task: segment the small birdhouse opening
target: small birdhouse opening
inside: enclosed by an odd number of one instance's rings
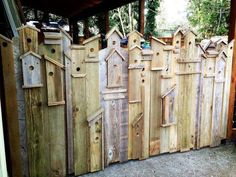
[[[49,72],[49,76],[53,76],[55,74],[53,72]]]
[[[189,45],[191,45],[191,41],[190,40]]]
[[[142,68],[142,71],[145,71],[145,68]]]
[[[177,44],[179,44],[179,41],[176,41]]]
[[[79,72],[80,71],[80,67],[77,67],[76,70],[77,71]]]
[[[218,71],[219,75],[221,72],[222,71]]]
[[[99,137],[96,137],[95,140],[99,140]]]
[[[133,42],[136,43],[137,41],[138,40],[134,39]]]
[[[90,48],[90,52],[94,52],[94,48]]]
[[[158,57],[159,53],[159,52],[157,52],[156,54]]]
[[[7,47],[7,43],[5,42],[3,42],[2,45],[3,47]]]
[[[231,45],[230,49],[232,50],[233,47]]]
[[[32,66],[29,66],[29,70],[33,71],[34,70],[34,66],[30,65]]]
[[[134,60],[135,64],[137,61],[138,60]]]
[[[143,79],[142,82],[143,83],[146,81]]]
[[[30,43],[32,42],[31,38],[27,38],[27,42]]]
[[[212,70],[211,66],[210,68],[209,66],[209,70]]]
[[[51,50],[51,53],[55,53],[56,51],[53,47]]]
[[[116,41],[113,41],[112,44],[115,45],[116,43]]]

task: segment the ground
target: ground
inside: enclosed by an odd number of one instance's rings
[[[87,174],[81,177],[236,177],[236,146],[231,144],[227,144],[216,148],[206,148],[199,150],[195,150],[183,153],[165,154],[150,158],[145,160],[139,161],[131,161],[121,164],[115,164],[111,165],[104,170],[99,172]]]

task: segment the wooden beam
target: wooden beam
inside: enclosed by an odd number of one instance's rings
[[[229,139],[236,138],[236,137],[233,137],[233,120],[234,112],[235,100],[236,82],[236,45],[234,44],[233,60],[232,67],[231,83],[230,92],[229,107],[228,116],[228,123],[227,138]],[[233,40],[232,39],[236,40],[236,2],[235,0],[231,0],[231,4],[230,21],[230,25],[229,40]]]
[[[20,148],[19,122],[18,118],[16,94],[16,83],[14,65],[13,49],[13,45],[12,41],[8,39],[1,35],[0,36],[0,59],[1,57],[0,64],[2,75],[1,86],[3,83],[3,87],[1,91],[3,91],[3,103],[3,119],[4,127],[6,135],[6,149],[9,153],[9,158],[7,159],[8,163],[8,168],[9,176],[16,177],[22,177],[21,161]]]
[[[140,33],[144,34],[144,14],[145,4],[145,0],[139,0],[139,28],[138,29]]]
[[[106,33],[108,33],[110,29],[109,16],[109,11],[106,11],[105,14],[105,29]]]
[[[87,17],[84,21],[84,35],[85,39],[88,39],[89,37],[89,30],[88,23],[88,19]]]

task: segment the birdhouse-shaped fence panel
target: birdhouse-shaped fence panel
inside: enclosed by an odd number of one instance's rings
[[[121,87],[122,85],[122,66],[123,62],[125,59],[117,50],[113,49],[110,53],[106,59],[107,65],[107,87],[113,88],[116,87]]]
[[[36,53],[38,52],[38,32],[40,32],[40,30],[34,27],[27,25],[26,25],[16,29],[19,31],[20,45],[20,53],[23,54],[27,52],[32,51]]]
[[[225,53],[223,52],[220,54],[219,55],[216,62],[216,70],[215,68],[216,72],[215,71],[216,77],[215,75],[216,79],[216,80],[220,81],[224,81],[225,77],[226,65],[226,57],[227,57]]]
[[[176,121],[174,117],[174,109],[175,95],[175,91],[176,85],[174,86],[163,95],[162,96],[162,125],[163,127],[171,125],[175,123]]]
[[[128,37],[128,47],[129,49],[134,46],[136,45],[140,46],[141,44],[141,40],[143,37],[143,35],[137,31],[133,31],[127,35]]]
[[[120,41],[123,37],[123,36],[119,30],[115,27],[106,34],[107,43],[107,47],[110,48],[120,48]]]
[[[104,138],[103,119],[103,108],[102,110],[101,108],[92,115],[88,117],[87,122],[88,120],[89,130],[89,154],[90,160],[89,158],[90,168],[90,172],[92,172],[100,170],[104,168],[104,159],[103,155],[104,147]]]
[[[73,45],[71,46],[72,52],[71,51],[72,58],[71,56],[72,64],[72,76],[81,76],[81,77],[85,75],[86,71],[85,73],[85,59],[84,61],[85,55],[85,47],[83,46],[77,45]]]
[[[53,59],[46,56],[44,56],[44,57],[46,61],[46,73],[47,87],[48,105],[49,106],[54,106],[58,105],[65,104],[64,97],[64,84],[63,73],[64,65],[58,62]]]
[[[166,46],[164,49],[164,67],[162,73],[162,78],[170,78],[172,77],[174,72],[173,69],[174,71],[173,64],[173,47],[171,46]]]
[[[27,52],[27,53],[21,56],[20,58],[22,61],[23,80],[24,83],[23,88],[29,88],[40,87],[44,86],[42,84],[41,67],[41,56],[38,55],[32,52]]]
[[[142,144],[143,134],[143,130],[144,126],[143,128],[144,122],[143,117],[143,113],[140,113],[134,120],[132,124],[132,140],[133,145],[132,158],[135,159],[140,159],[142,156]]]

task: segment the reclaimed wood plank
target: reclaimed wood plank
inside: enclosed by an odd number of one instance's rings
[[[12,170],[11,172],[12,176],[17,176],[22,177],[22,172],[20,150],[20,141],[19,130],[18,115],[17,111],[16,92],[16,83],[14,71],[13,45],[12,41],[8,39],[1,35],[0,38],[0,42],[1,48],[0,46],[1,62],[3,78],[3,85],[5,112],[4,122],[6,123],[6,127],[8,131],[8,137],[7,135],[9,146],[9,150],[11,162],[10,163]]]

